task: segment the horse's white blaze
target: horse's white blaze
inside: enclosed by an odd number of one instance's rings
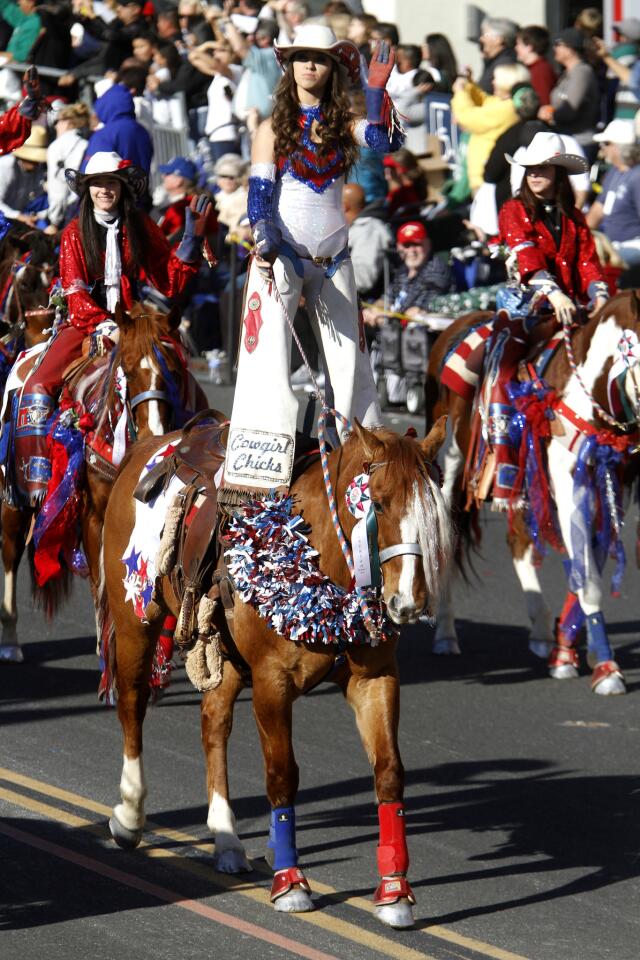
[[[451,550],[451,527],[446,505],[440,490],[431,479],[414,481],[411,497],[406,511],[400,522],[400,536],[403,543],[419,543],[422,555],[422,569],[424,574],[427,596],[430,603],[437,599]],[[402,557],[402,567],[396,594],[396,609],[415,606],[414,594],[416,574],[419,568],[420,557],[410,554]]]
[[[573,473],[576,461],[575,455],[552,437],[548,450],[549,472],[563,541],[568,554],[572,557],[571,523],[573,518],[575,523],[581,521],[574,508],[573,497]],[[590,546],[591,536],[586,530],[584,563],[586,576],[586,585],[577,592],[583,612],[587,615],[601,610],[602,582]]]
[[[543,596],[538,574],[533,562],[533,546],[529,544],[522,558],[513,560],[514,568],[524,594],[527,606],[527,610],[531,625],[530,639],[535,640],[554,641],[552,614]]]
[[[144,824],[144,800],[147,794],[147,789],[143,767],[142,757],[130,758],[124,756],[120,787],[122,802],[114,808],[114,814],[118,821],[126,828],[133,831],[140,829]]]
[[[165,429],[161,419],[159,402],[156,400],[150,400],[147,407],[148,413],[148,425],[152,434],[159,437],[165,433]],[[152,377],[149,391],[158,390],[159,386],[159,372],[155,363],[150,357],[144,357],[141,362],[141,368],[152,370]]]
[[[397,608],[410,607],[416,607],[413,593],[415,576],[420,558],[416,555],[403,555],[402,560],[402,567],[397,590]],[[408,510],[400,522],[401,543],[417,543],[419,534],[418,493],[418,486],[415,482],[412,497]]]

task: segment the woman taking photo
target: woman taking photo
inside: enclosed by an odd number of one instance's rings
[[[515,451],[510,444],[508,427],[510,404],[506,389],[509,381],[516,379],[517,364],[527,351],[530,335],[542,311],[545,298],[551,307],[558,325],[570,325],[575,319],[577,305],[586,306],[593,314],[608,300],[608,290],[591,233],[581,212],[576,207],[569,176],[588,168],[585,158],[567,153],[560,137],[550,132],[538,132],[518,162],[525,168],[525,175],[517,196],[504,204],[499,213],[500,241],[510,251],[518,285],[505,288],[504,296],[498,295],[499,311],[495,319],[487,364],[489,370],[496,369],[495,375],[483,386],[488,405],[488,425],[491,456],[485,458],[484,466],[493,476],[493,509],[502,509],[508,506],[515,465]],[[475,488],[491,491],[490,477],[482,476]]]
[[[235,397],[224,474],[225,502],[234,504],[233,491],[253,492],[287,488],[290,483],[298,404],[290,384],[289,363],[291,340],[290,326],[302,296],[322,350],[326,375],[331,382],[334,406],[344,417],[356,417],[369,427],[381,421],[364,335],[358,328],[357,292],[347,245],[348,231],[342,207],[342,191],[345,175],[354,162],[361,144],[383,152],[400,147],[402,136],[395,127],[385,87],[394,62],[387,46],[380,43],[372,58],[366,92],[367,119],[356,120],[351,114],[345,81],[359,82],[361,60],[357,49],[350,41],[337,41],[330,28],[313,24],[298,29],[294,44],[274,47],[284,75],[276,91],[273,116],[260,125],[254,141],[249,183],[248,215],[254,230],[255,254],[249,273]]]
[[[200,262],[203,235],[209,204],[205,197],[194,198],[188,211],[183,239],[174,254],[159,227],[135,205],[147,188],[146,174],[114,153],[97,152],[90,159],[84,172],[66,170],[68,184],[80,198],[79,215],[62,231],[60,251],[60,277],[67,304],[67,320],[57,330],[41,360],[23,386],[15,438],[16,473],[21,491],[32,506],[38,505],[44,496],[50,474],[46,434],[48,420],[63,382],[63,371],[81,354],[83,339],[96,332],[101,323],[111,320],[117,304],[129,310],[138,294],[137,285],[143,273],[145,280],[170,299],[179,296],[196,273]]]

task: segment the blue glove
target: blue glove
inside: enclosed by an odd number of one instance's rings
[[[36,66],[31,66],[25,73],[23,77],[23,82],[26,89],[26,97],[20,104],[18,108],[19,114],[25,117],[33,120],[38,116],[42,109],[42,103],[39,78]]]
[[[199,259],[201,255],[201,251],[207,224],[207,220],[211,204],[209,199],[205,194],[193,197],[185,212],[185,228],[182,240],[176,251],[176,255],[185,262],[193,262]]]
[[[272,263],[277,257],[282,238],[280,229],[271,222],[264,220],[260,220],[255,225],[253,229],[255,252],[259,257]]]

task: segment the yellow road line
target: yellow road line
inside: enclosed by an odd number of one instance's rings
[[[356,925],[321,912],[295,914],[295,919],[300,920],[397,960],[436,960],[432,956],[394,942],[378,934],[364,930]],[[232,878],[217,874],[212,877],[212,869],[187,858],[169,849],[151,847],[147,841],[142,841],[138,850],[147,857],[173,860],[175,865],[199,876],[213,886],[240,893],[268,909],[272,909],[268,891],[261,887],[254,886],[250,887]],[[104,835],[104,827],[51,805],[43,803],[25,795],[0,787],[0,798],[55,821],[99,835]],[[172,831],[175,839],[188,839],[188,835]],[[30,779],[17,775],[21,785],[27,786]],[[56,793],[67,794],[62,799],[68,800],[71,795],[54,787]],[[0,776],[10,780],[6,775],[9,771],[0,770]]]
[[[112,808],[72,792],[59,788],[54,785],[25,776],[6,768],[0,767],[0,778],[51,796],[109,818],[112,812]],[[419,928],[421,932],[497,960],[527,960],[526,957],[474,938],[465,936],[440,925]],[[338,893],[334,887],[322,883],[313,878],[313,890],[330,899],[370,913],[374,912],[373,902],[361,897],[335,897]],[[162,826],[148,820],[144,830],[177,842],[186,842],[196,847],[212,844],[214,840],[204,841],[194,835]],[[259,889],[248,886],[246,882],[224,874],[216,874],[215,883],[229,890],[233,889],[253,899],[261,899],[252,895]],[[417,956],[424,958],[425,954],[407,948],[409,953],[392,953],[394,957],[410,958]],[[295,914],[297,918],[313,924],[321,914]],[[259,864],[252,864],[257,872],[270,876]],[[262,891],[267,902],[269,902],[266,891]]]

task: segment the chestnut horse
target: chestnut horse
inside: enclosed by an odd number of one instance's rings
[[[398,747],[399,687],[395,639],[359,646],[336,636],[336,644],[292,642],[273,631],[254,609],[235,597],[231,635],[228,620],[218,607],[214,615],[223,648],[222,677],[218,688],[205,692],[201,706],[202,739],[207,769],[208,825],[216,837],[214,868],[231,874],[250,869],[228,800],[227,749],[235,700],[251,676],[254,711],[265,759],[266,790],[272,809],[269,845],[275,871],[271,897],[277,911],[302,912],[312,908],[308,884],[296,860],[294,806],[299,777],[292,744],[292,702],[331,675],[353,708],[363,744],[373,766],[380,822],[379,869],[381,880],[374,903],[380,920],[396,928],[413,925],[413,895],[406,879],[408,856],[404,831],[403,770]],[[391,557],[385,562],[381,598],[393,623],[413,623],[434,600],[450,553],[450,528],[440,490],[426,468],[444,438],[444,424],[440,422],[423,442],[382,429],[368,431],[356,424],[346,444],[329,455],[329,473],[336,495],[339,521],[348,540],[355,523],[345,504],[345,491],[354,477],[370,471],[370,493],[377,520],[380,552],[389,546]],[[148,461],[166,441],[146,440],[133,448],[115,483],[106,511],[103,554],[108,603],[115,629],[115,668],[118,715],[123,729],[124,753],[120,802],[114,809],[109,828],[118,844],[128,849],[139,844],[145,819],[144,800],[147,791],[142,763],[142,727],[148,699],[148,680],[157,639],[166,613],[178,614],[178,605],[168,579],[157,577],[153,601],[144,614],[148,622],[139,619],[125,594],[123,557],[135,524],[134,490]],[[318,551],[320,571],[345,590],[350,589],[350,577],[335,531],[326,496],[322,465],[316,461],[293,483],[294,512],[303,515],[311,545]],[[340,651],[345,661],[335,669]]]
[[[119,370],[126,386],[127,445],[134,439],[163,434],[184,422],[195,411],[206,407],[206,397],[188,370],[177,330],[180,320],[177,310],[167,315],[141,304],[135,304],[129,313],[117,308],[118,342],[111,354],[95,357],[75,380],[71,388],[71,399],[92,415],[95,423],[93,435],[99,438],[104,430],[109,434],[113,432],[109,420],[114,407],[115,383]],[[0,615],[2,634],[0,641],[0,660],[22,661],[23,657],[17,633],[18,612],[16,599],[17,573],[26,544],[27,534],[34,520],[34,510],[22,504],[10,504],[6,500],[2,503],[4,592]],[[100,563],[102,528],[107,503],[117,467],[92,447],[89,437],[85,449],[85,480],[82,486],[81,539],[88,567],[89,582],[94,593],[100,578]],[[69,590],[69,570],[63,565],[58,578],[49,582],[42,591],[34,585],[35,597],[51,615]],[[37,354],[26,358],[22,369],[17,372],[17,379],[23,383],[37,359]]]
[[[556,394],[564,413],[554,410],[553,416],[563,425],[544,442],[550,490],[555,506],[560,537],[571,564],[576,560],[571,525],[578,522],[574,500],[574,476],[580,445],[598,431],[609,430],[612,443],[624,437],[624,431],[612,429],[598,409],[608,412],[607,384],[609,369],[618,358],[624,332],[640,336],[639,302],[635,291],[620,293],[584,324],[571,330],[570,341],[574,362],[572,367],[565,339],[560,342],[544,373],[544,381]],[[625,693],[625,683],[610,646],[601,609],[602,587],[601,564],[597,562],[592,530],[584,536],[583,575],[576,580],[575,593],[569,592],[562,615],[555,629],[552,615],[543,596],[535,565],[536,553],[522,514],[515,513],[508,539],[517,576],[525,595],[531,626],[529,645],[535,655],[549,660],[550,676],[559,680],[578,676],[578,660],[574,642],[578,633],[562,629],[565,614],[579,610],[586,621],[589,661],[593,669],[592,690],[603,695]],[[452,512],[460,517],[466,498],[463,476],[470,439],[471,403],[444,387],[434,390],[444,357],[466,326],[471,327],[481,318],[472,314],[439,336],[430,358],[427,379],[427,423],[444,412],[449,414],[446,439],[439,455],[444,474],[443,493]],[[435,653],[459,653],[449,581],[443,589],[434,644]],[[630,363],[624,387],[628,407],[632,412],[632,426],[640,424],[640,363]],[[551,333],[553,319],[539,333]],[[571,446],[562,438],[574,436]]]

